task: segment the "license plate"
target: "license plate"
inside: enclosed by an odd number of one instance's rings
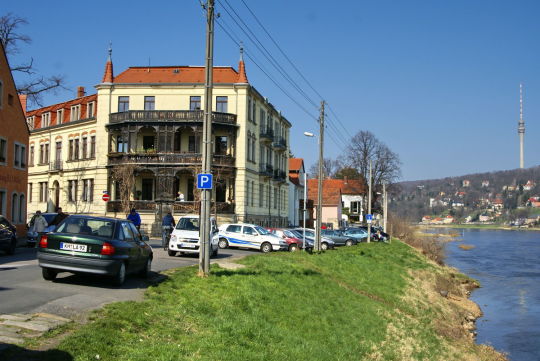
[[[65,250],[67,250],[79,252],[87,252],[87,245],[77,244],[60,242],[60,249]]]
[[[186,243],[181,243],[181,247],[186,248],[196,248],[196,244]]]

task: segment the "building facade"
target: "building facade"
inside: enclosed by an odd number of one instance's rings
[[[0,212],[16,226],[18,235],[25,234],[27,193],[27,179],[28,173],[27,156],[29,136],[29,131],[25,121],[23,106],[25,106],[25,96],[19,98],[4,49],[0,42]]]
[[[127,207],[136,207],[148,228],[152,224],[159,225],[162,213],[169,209],[176,214],[199,213],[199,192],[196,187],[196,174],[201,172],[202,129],[204,114],[204,67],[186,66],[151,67],[131,67],[114,77],[112,60],[109,55],[102,82],[96,86],[97,94],[79,97],[69,102],[37,110],[28,114],[28,121],[34,125],[31,135],[31,145],[54,144],[54,159],[51,145],[47,169],[34,166],[30,168],[30,179],[45,190],[37,206],[49,204],[49,208],[60,205],[67,212],[123,216]],[[212,119],[213,160],[212,171],[214,176],[213,211],[221,220],[250,222],[270,226],[286,225],[288,216],[287,182],[290,122],[248,82],[242,59],[238,71],[231,67],[214,67],[214,81]],[[69,121],[60,124],[53,117],[57,108],[62,108]],[[50,123],[42,122],[45,113],[52,113]],[[78,118],[71,115],[73,106],[79,106]],[[102,200],[103,193],[108,193],[111,199],[108,203]],[[56,157],[57,142],[61,142],[58,161]]]
[[[288,217],[290,226],[303,226],[304,214],[303,207],[305,184],[305,169],[303,159],[299,158],[289,158],[289,193],[288,197],[289,209]],[[307,211],[306,213],[306,221],[307,219]]]

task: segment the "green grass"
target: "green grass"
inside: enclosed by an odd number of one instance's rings
[[[210,278],[198,278],[194,267],[178,269],[168,273],[168,279],[159,285],[149,288],[143,302],[125,302],[108,305],[89,323],[63,340],[57,349],[40,354],[40,360],[64,360],[58,358],[58,351],[67,356],[65,360],[235,360],[404,360],[430,360],[445,359],[446,340],[434,331],[433,320],[441,311],[435,306],[418,307],[423,300],[409,303],[402,301],[413,281],[408,275],[410,270],[424,270],[437,272],[438,267],[427,263],[422,257],[397,240],[391,244],[364,244],[316,255],[298,253],[275,253],[250,257],[240,260],[248,267],[232,271],[212,266]]]

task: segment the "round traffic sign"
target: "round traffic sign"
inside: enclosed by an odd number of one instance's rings
[[[102,199],[103,201],[108,202],[110,199],[110,195],[108,194],[103,194]]]

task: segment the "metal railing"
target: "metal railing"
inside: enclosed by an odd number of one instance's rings
[[[267,129],[261,129],[260,134],[260,139],[263,140],[268,140],[272,141],[274,138],[274,134],[273,129],[269,128],[265,128]]]
[[[275,148],[281,149],[285,149],[287,148],[287,144],[285,138],[278,136],[274,137],[274,138],[272,146]]]
[[[173,203],[174,213],[199,213],[200,205],[200,201],[176,201]],[[154,211],[158,209],[158,202],[154,201],[130,201],[130,208],[134,208],[140,211]],[[216,211],[215,207],[217,206],[217,212],[224,214],[234,214],[235,208],[235,204],[226,202],[212,202],[212,214]],[[121,202],[116,200],[107,202],[107,212],[123,212]]]
[[[264,164],[260,164],[260,174],[264,175],[262,176],[272,177],[273,175],[273,169],[272,165],[265,163]]]
[[[199,153],[135,153],[131,154],[119,153],[109,153],[109,165],[128,164],[169,164],[182,165],[201,164],[202,160],[202,155]],[[214,155],[212,161],[212,166],[235,166],[235,158],[229,155]]]
[[[149,110],[134,110],[110,114],[109,123],[134,122],[202,122],[204,119],[204,110],[183,110],[171,111]],[[212,112],[212,122],[235,125],[237,118],[236,114]]]
[[[58,171],[62,171],[63,169],[63,161],[61,160],[56,160],[49,163],[49,171],[53,172]]]

